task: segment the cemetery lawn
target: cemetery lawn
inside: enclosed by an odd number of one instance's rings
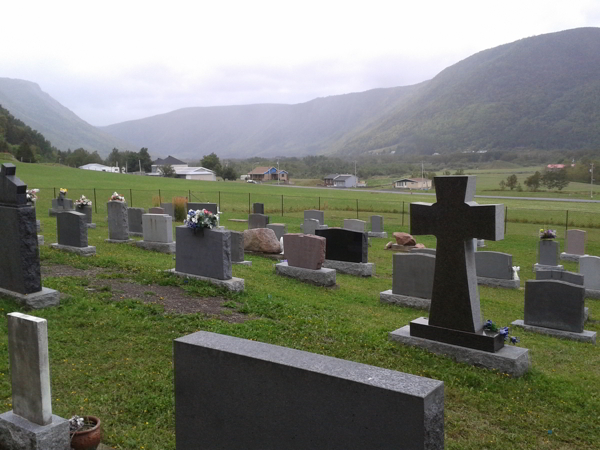
[[[48,319],[53,410],[58,416],[97,415],[103,421],[104,443],[118,449],[175,449],[172,340],[201,329],[341,358],[441,380],[445,383],[445,441],[447,449],[596,449],[600,440],[600,353],[597,346],[514,330],[510,330],[530,352],[532,371],[520,378],[465,365],[421,350],[390,343],[386,335],[427,312],[379,303],[379,293],[392,287],[392,252],[382,249],[388,240],[372,238],[368,261],[376,263],[376,276],[365,280],[338,273],[336,289],[320,288],[275,275],[271,259],[247,254],[253,267],[233,265],[233,276],[245,279],[245,291],[237,295],[197,281],[177,278],[163,272],[174,267],[173,256],[149,252],[130,245],[106,244],[108,233],[105,208],[93,216],[98,228],[89,230],[89,244],[97,246],[97,256],[84,258],[50,249],[47,245],[56,241],[55,219],[46,216],[52,192],[43,192],[37,210],[46,244],[40,249],[45,286],[62,292],[61,306],[29,313]],[[19,164],[17,173],[31,188],[51,186],[101,190],[97,205],[104,208],[109,194],[134,183],[152,183],[168,192],[186,191],[209,183],[183,183],[179,180],[147,180],[143,177],[117,175],[118,186],[113,174],[89,174],[65,168],[38,170],[44,166]],[[486,242],[488,250],[512,253],[514,264],[520,266],[521,285],[534,276],[531,270],[536,258],[538,224],[509,222],[505,241]],[[479,287],[483,316],[503,326],[523,317],[524,291]],[[247,224],[227,220],[246,218],[248,191],[252,192],[252,202],[259,202],[279,188],[287,195],[319,195],[289,189],[233,183],[215,183],[242,205],[226,209],[221,223],[240,232]],[[0,322],[0,413],[11,409],[10,374],[5,320]],[[304,199],[296,212],[286,210],[284,217],[268,210],[272,222],[287,222],[289,232],[299,232]],[[600,300],[586,300],[591,315],[585,329],[600,332]],[[385,231],[409,231],[400,214],[385,213]],[[343,218],[356,218],[353,211],[328,210],[324,213],[329,226],[340,225]],[[600,255],[600,228],[589,228],[587,250],[590,255]],[[0,298],[1,312],[23,311],[12,301]],[[435,238],[427,236],[417,238],[428,247],[435,247]],[[434,198],[414,195],[410,200],[431,202]],[[567,270],[577,271],[576,263],[564,262]],[[560,229],[558,242],[564,249],[564,231]],[[77,189],[69,189],[70,199],[81,195]],[[360,218],[366,221],[371,213],[360,212]],[[135,202],[147,209],[152,203]],[[376,199],[379,194],[363,195]],[[197,199],[215,201],[214,197]]]

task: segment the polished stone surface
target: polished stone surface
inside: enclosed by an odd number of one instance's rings
[[[289,262],[282,262],[275,265],[277,275],[278,274],[316,285],[328,287],[336,285],[336,270],[334,269],[323,268],[317,269],[305,269],[307,268],[289,266]]]
[[[366,233],[339,228],[329,228],[327,229],[319,229],[315,230],[315,235],[327,238],[326,247],[326,259],[340,261],[358,263],[368,263],[368,238]]]

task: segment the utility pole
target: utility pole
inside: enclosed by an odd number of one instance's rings
[[[140,176],[142,172],[141,160],[138,160],[139,166]]]
[[[278,183],[277,183],[279,186],[280,182],[280,175],[279,164],[279,160],[277,160],[277,167],[278,179]]]

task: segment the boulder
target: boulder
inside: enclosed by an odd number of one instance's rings
[[[419,243],[415,245],[414,248],[421,249],[426,248],[424,244]]]
[[[246,251],[250,251],[268,253],[281,253],[281,248],[280,243],[276,236],[275,232],[273,230],[266,228],[256,228],[247,230],[243,231],[244,249]]]
[[[416,241],[413,237],[413,236],[407,233],[401,232],[394,232],[393,235],[395,238],[398,245],[408,246],[412,246],[416,245]]]

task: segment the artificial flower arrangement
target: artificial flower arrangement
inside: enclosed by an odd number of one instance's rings
[[[539,238],[542,239],[555,239],[557,236],[556,230],[548,229],[544,230],[543,228],[539,230]]]
[[[215,214],[205,209],[193,211],[191,208],[188,212],[187,217],[184,221],[184,224],[188,227],[194,229],[207,228],[211,229],[217,226],[219,213]]]
[[[520,342],[519,338],[515,336],[509,337],[509,327],[504,327],[498,328],[494,322],[490,320],[487,320],[482,328],[487,331],[496,332],[503,336],[504,341],[508,341],[512,344],[516,344]]]
[[[66,195],[68,191],[68,189],[64,188],[60,188],[59,191],[60,194]]]
[[[114,192],[110,198],[109,200],[112,201],[119,201],[124,202],[125,200],[125,198],[117,193],[118,192]]]
[[[83,195],[82,195],[80,199],[75,200],[75,203],[76,207],[81,209],[82,208],[85,206],[90,206],[92,205],[92,201],[88,199]]]
[[[26,191],[26,196],[27,202],[35,202],[37,199],[37,194],[39,191],[39,189],[29,189],[27,190]]]

